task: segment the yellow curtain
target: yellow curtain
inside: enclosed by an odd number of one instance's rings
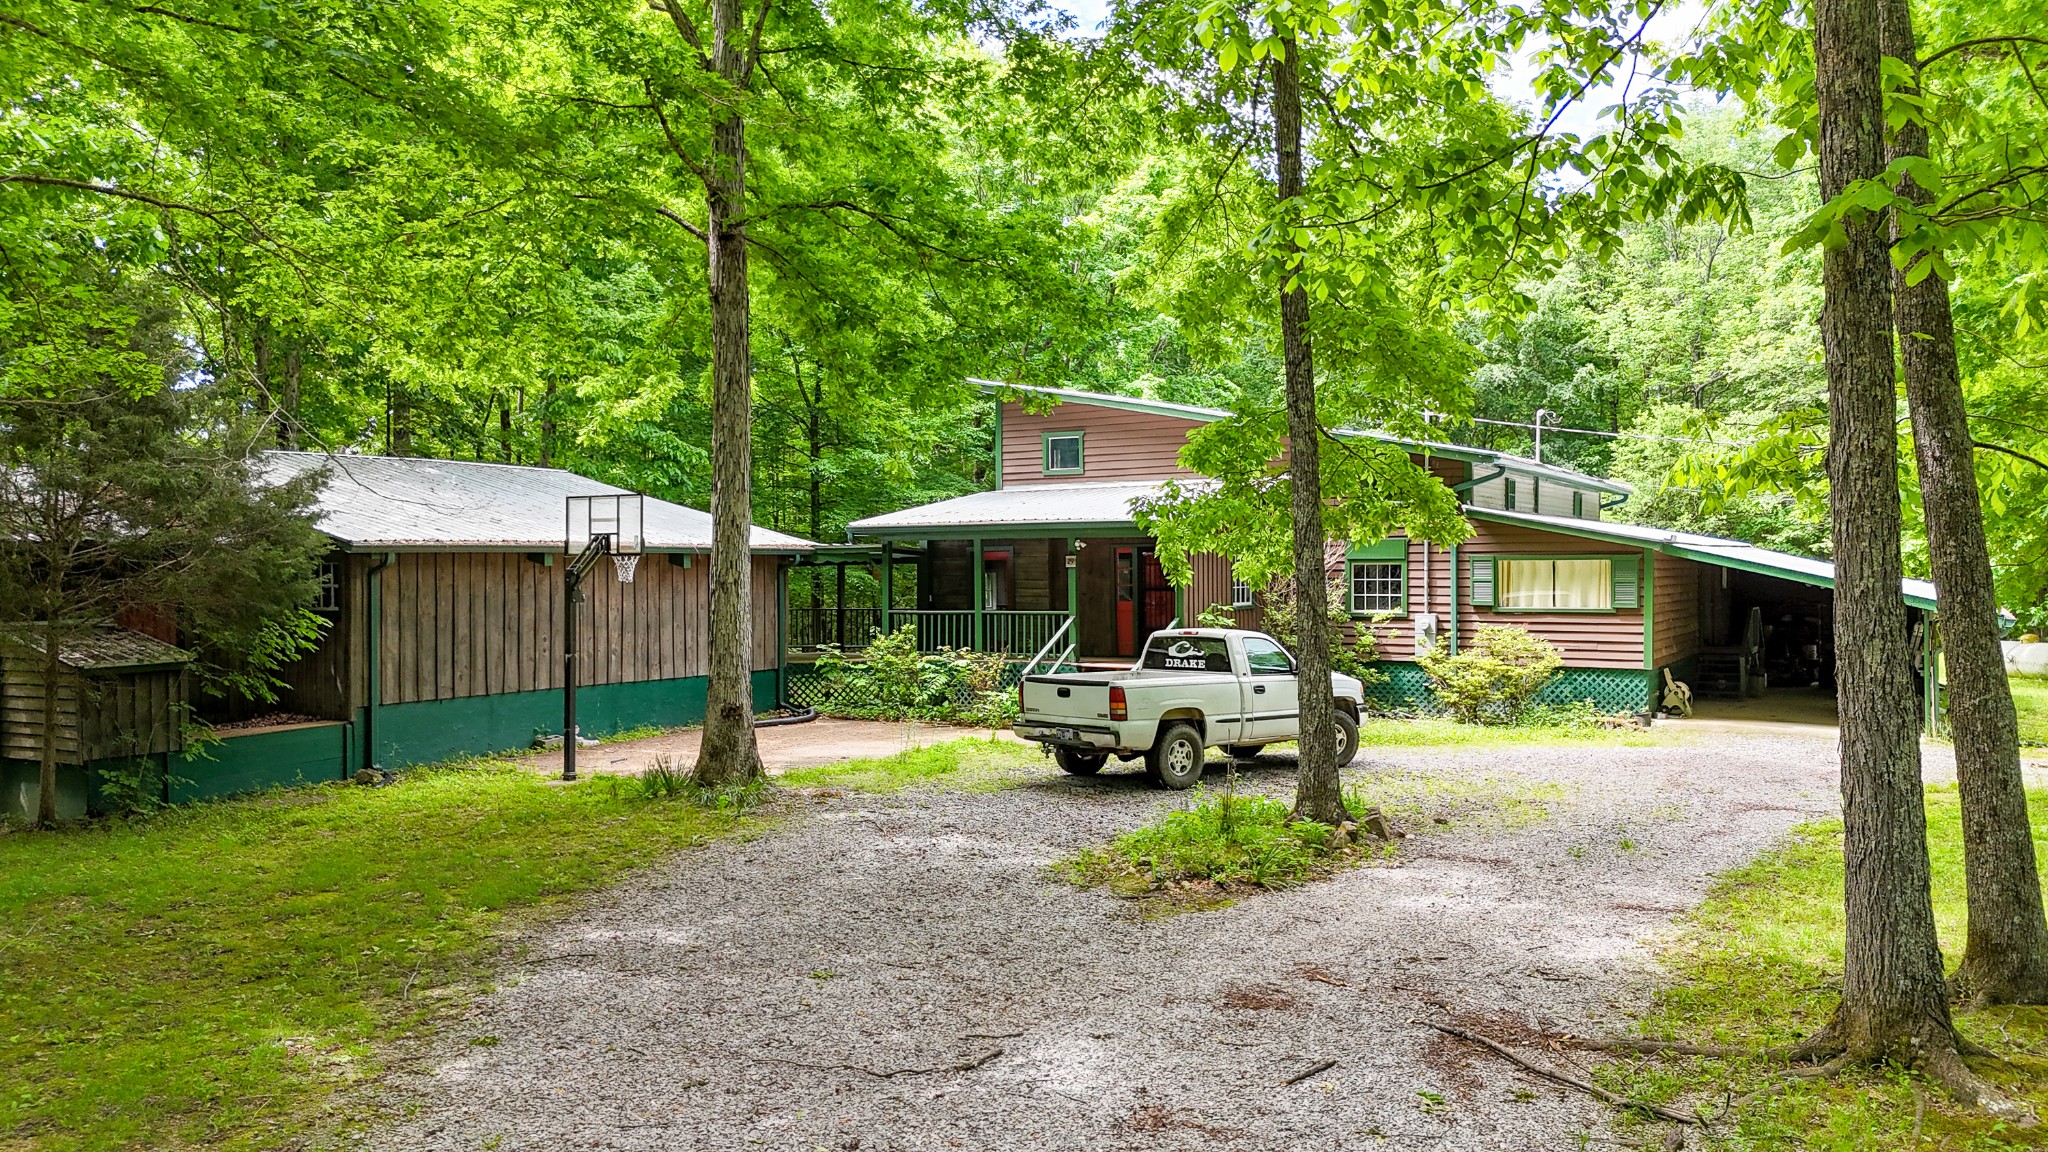
[[[1498,606],[1509,609],[1606,609],[1611,607],[1611,561],[1606,559],[1504,560],[1497,564]]]

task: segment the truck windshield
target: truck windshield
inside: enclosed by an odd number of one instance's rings
[[[1227,641],[1216,637],[1176,636],[1160,634],[1151,639],[1145,652],[1142,667],[1148,670],[1217,672],[1228,673],[1232,672]]]

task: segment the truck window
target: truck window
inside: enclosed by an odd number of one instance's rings
[[[1142,666],[1148,670],[1222,672],[1232,672],[1227,642],[1223,638],[1178,636],[1155,634],[1146,649]]]
[[[1258,637],[1246,637],[1243,641],[1251,676],[1289,675],[1294,672],[1293,662],[1285,650],[1272,641]]]

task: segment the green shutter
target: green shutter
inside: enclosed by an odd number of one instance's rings
[[[1470,602],[1476,607],[1493,607],[1495,600],[1495,560],[1491,557],[1478,557],[1470,560]]]
[[[1640,556],[1615,556],[1611,563],[1611,605],[1615,608],[1640,608]]]

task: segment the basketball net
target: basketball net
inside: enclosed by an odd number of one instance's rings
[[[620,583],[633,583],[640,555],[636,554],[612,554],[610,558],[615,566],[617,578]]]

